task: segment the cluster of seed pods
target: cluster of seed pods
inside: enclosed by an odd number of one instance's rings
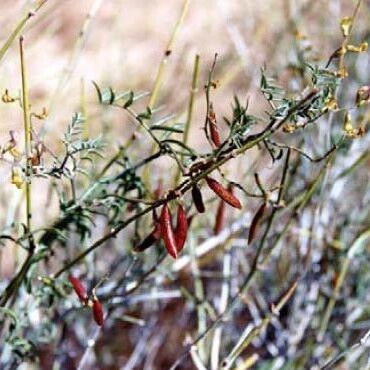
[[[149,248],[162,238],[167,251],[175,260],[184,247],[191,218],[188,219],[184,206],[178,202],[176,226],[175,229],[172,222],[172,216],[167,202],[162,206],[160,217],[153,210],[153,218],[154,224],[153,229],[148,236],[132,249],[136,252],[141,252]],[[208,186],[220,199],[216,214],[214,233],[217,234],[222,230],[224,222],[225,206],[227,204],[237,209],[241,209],[242,205],[238,198],[233,194],[233,190],[231,184],[226,188],[216,180],[206,175],[205,179]],[[96,296],[94,290],[90,296],[86,293],[86,289],[79,279],[69,274],[69,280],[76,294],[83,305],[91,307],[94,320],[101,327],[104,322],[104,314],[102,304]],[[208,127],[211,141],[215,148],[221,147],[221,140],[215,113],[211,103],[207,117]],[[266,198],[253,217],[249,230],[248,241],[248,245],[252,243],[255,238],[257,232],[261,221],[267,209]],[[191,193],[194,205],[198,213],[205,213],[205,207],[201,191],[197,184],[193,184]],[[161,183],[154,195],[157,200],[161,191]],[[206,164],[199,164],[206,167]]]
[[[223,226],[225,210],[225,202],[232,206],[239,209],[241,208],[240,202],[233,194],[230,186],[226,189],[219,183],[215,180],[209,177],[206,177],[207,184],[221,199],[216,214],[216,219],[214,229],[214,233],[217,234],[222,230]],[[218,149],[221,145],[221,141],[218,127],[215,113],[211,104],[209,108],[209,112],[207,118],[209,125],[210,137],[213,144]],[[267,209],[266,200],[259,208],[252,220],[249,230],[248,241],[248,245],[252,243],[257,233],[261,221]],[[202,213],[205,211],[204,206],[199,188],[195,185],[192,189],[192,194],[193,200],[198,212]]]
[[[97,325],[102,326],[104,322],[104,314],[102,305],[100,301],[96,296],[94,292],[92,294],[90,298],[88,295],[84,285],[79,279],[72,275],[69,275],[68,279],[72,286],[76,294],[83,305],[91,307],[92,311],[93,318]]]
[[[156,242],[162,238],[167,251],[172,257],[176,259],[184,247],[190,222],[183,205],[179,203],[177,207],[177,214],[176,227],[173,226],[171,212],[168,203],[165,203],[162,207],[159,219],[154,212],[153,216],[154,227],[150,234],[139,244],[134,247],[134,251],[141,252],[152,246]],[[241,209],[242,205],[236,196],[232,192],[231,188],[225,188],[217,181],[212,178],[207,176],[206,181],[209,188],[221,199],[222,205],[221,207],[224,207],[224,202],[236,208]],[[200,189],[196,184],[194,184],[191,191],[192,197],[196,210],[200,213],[205,213],[205,207]],[[222,221],[222,214],[219,210],[216,223],[216,228],[220,228]]]
[[[168,252],[173,258],[177,258],[179,254],[183,248],[185,244],[188,228],[188,222],[186,213],[184,207],[180,204],[178,205],[177,214],[177,224],[175,230],[172,224],[172,217],[169,209],[168,204],[164,204],[161,211],[160,220],[161,234],[166,248]]]
[[[176,227],[173,226],[172,217],[168,202],[162,206],[160,217],[156,216],[155,212],[153,213],[154,227],[150,234],[139,244],[134,247],[134,251],[141,252],[152,246],[156,242],[162,238],[167,251],[172,257],[176,259],[184,247],[190,222],[183,205],[179,203],[177,207],[177,216]],[[206,175],[205,179],[208,186],[221,200],[217,209],[214,231],[217,235],[223,228],[225,209],[226,204],[238,209],[242,209],[242,205],[238,198],[233,193],[232,185],[225,187],[218,181]],[[248,244],[251,244],[255,238],[261,221],[265,214],[267,209],[267,203],[265,200],[257,211],[253,218],[249,229]],[[191,193],[194,205],[197,211],[200,213],[205,213],[205,207],[201,191],[196,183],[191,188]]]
[[[134,251],[141,252],[152,246],[156,242],[162,238],[167,251],[175,260],[184,247],[191,219],[188,218],[184,207],[180,202],[177,207],[177,214],[176,227],[174,228],[172,221],[172,216],[167,202],[162,207],[160,217],[153,213],[154,226],[151,232],[141,243],[134,247]],[[220,199],[220,203],[217,210],[214,230],[216,234],[222,229],[225,205],[226,204],[238,209],[242,208],[241,202],[233,193],[231,185],[226,188],[213,178],[206,176],[205,180],[208,186]],[[94,320],[98,326],[102,326],[104,322],[104,314],[102,304],[96,296],[94,290],[89,297],[82,282],[77,278],[69,274],[69,280],[76,294],[83,305],[91,307]],[[249,230],[248,245],[254,240],[259,225],[268,207],[265,201],[257,211],[253,219]],[[192,197],[196,210],[200,213],[205,213],[205,206],[203,201],[202,194],[198,186],[194,184],[191,191]]]
[[[152,231],[140,244],[137,245],[132,249],[136,252],[141,252],[149,248],[156,242],[162,238],[165,246],[168,252],[173,258],[177,258],[185,244],[189,223],[184,207],[180,204],[178,204],[177,211],[177,219],[176,228],[173,227],[172,222],[172,216],[167,203],[163,205],[159,219],[154,212],[153,220],[154,218],[154,227]]]

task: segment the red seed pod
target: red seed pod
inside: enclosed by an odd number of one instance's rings
[[[188,227],[188,223],[187,216],[185,210],[183,206],[179,204],[178,206],[177,215],[177,223],[175,233],[175,239],[177,247],[177,252],[180,253],[180,252],[183,248],[185,244],[187,233]]]
[[[102,326],[104,322],[104,314],[101,302],[95,297],[93,299],[92,311],[94,320],[98,324],[96,325]]]
[[[84,286],[80,280],[72,275],[69,275],[68,279],[72,286],[79,299],[83,302],[85,302],[87,299],[88,298],[85,287]]]
[[[196,208],[199,213],[203,213],[205,212],[205,208],[201,192],[198,186],[197,185],[193,185],[192,190],[191,192],[194,204]]]
[[[171,220],[171,216],[170,211],[167,204],[164,204],[162,208],[160,219],[161,230],[161,234],[164,241],[165,246],[168,252],[173,258],[177,258],[177,246],[173,228]]]
[[[221,142],[217,125],[215,124],[217,123],[210,122],[210,129],[212,142],[214,143],[217,148],[221,146]]]
[[[259,227],[260,222],[265,213],[267,206],[265,202],[260,206],[260,207],[253,218],[249,229],[248,241],[248,245],[252,243],[255,237]]]
[[[224,225],[225,213],[225,202],[222,200],[221,200],[217,209],[216,216],[216,220],[214,228],[214,233],[217,235],[222,229]],[[233,193],[233,188],[231,184],[229,184],[228,188],[226,189],[230,191],[230,193]]]
[[[159,240],[161,236],[161,226],[159,221],[158,221],[156,222],[155,223],[154,228],[152,232],[153,236],[156,239],[154,240]]]
[[[220,147],[221,143],[220,136],[217,124],[215,112],[213,110],[212,104],[210,107],[210,111],[208,115],[208,120],[209,124],[210,132],[211,139],[213,143],[217,148]]]
[[[214,233],[217,234],[222,230],[224,223],[225,205],[225,203],[222,199],[219,203],[216,214],[216,219],[214,229]]]
[[[230,205],[236,208],[241,209],[242,207],[241,203],[237,197],[233,195],[231,191],[225,188],[217,181],[207,176],[206,179],[207,183],[211,190],[215,192],[220,198]]]
[[[153,231],[139,244],[134,247],[132,251],[138,252],[142,252],[147,249],[151,247],[154,243],[160,239],[161,233],[161,228],[159,223],[157,222],[154,227]]]

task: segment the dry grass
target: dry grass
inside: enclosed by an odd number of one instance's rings
[[[71,0],[49,1],[24,29],[32,107],[37,113],[45,106],[50,114],[46,121],[35,121],[34,128],[52,151],[58,154],[62,147],[60,139],[73,113],[85,106],[90,135],[95,136],[102,133],[109,144],[107,156],[126,142],[135,130],[135,122],[121,111],[101,108],[91,81],[120,90],[151,91],[168,40],[181,9],[182,1],[149,0],[123,1]],[[201,62],[200,87],[204,84],[215,53],[219,55],[215,76],[221,83],[212,96],[218,117],[230,114],[230,103],[234,94],[249,100],[250,114],[262,115],[268,107],[259,90],[260,68],[265,65],[270,75],[274,75],[282,86],[294,90],[294,71],[286,67],[297,59],[295,30],[308,38],[299,45],[311,45],[310,60],[326,60],[340,44],[341,36],[338,24],[342,16],[352,13],[355,1],[322,0],[318,1],[261,0],[191,0],[188,13],[180,29],[166,67],[157,105],[165,105],[166,112],[176,114],[179,121],[184,121],[188,100],[194,56],[199,53]],[[178,275],[174,278],[163,271],[150,280],[146,290],[137,295],[144,303],[137,304],[123,298],[117,304],[123,304],[124,314],[145,320],[144,329],[121,320],[99,337],[93,352],[83,345],[86,321],[64,329],[66,339],[58,350],[65,354],[62,369],[76,369],[84,352],[86,357],[85,369],[167,369],[175,360],[190,332],[194,338],[197,332],[202,332],[199,307],[194,308],[179,287],[193,291],[198,267],[204,274],[202,279],[206,295],[215,307],[219,302],[220,282],[216,277],[225,262],[217,249],[197,266],[194,260],[190,267],[178,269],[167,263],[162,269]],[[343,238],[347,243],[362,231],[352,215],[353,209],[363,216],[368,200],[368,160],[353,182],[338,182],[335,189],[326,189],[326,181],[316,204],[301,216],[285,241],[292,250],[279,246],[270,257],[274,276],[259,277],[255,287],[242,299],[244,307],[237,312],[223,335],[236,342],[247,322],[260,322],[261,316],[268,311],[269,300],[281,299],[269,286],[280,286],[279,295],[287,289],[287,275],[296,277],[303,269],[325,263],[340,264],[336,249],[327,246],[336,240],[338,226],[349,223],[348,235]],[[274,336],[284,326],[290,350],[296,350],[302,340],[304,316],[311,312],[305,296],[317,299],[320,311],[325,307],[327,291],[320,295],[314,271],[310,271],[312,282],[298,287],[298,299],[289,307],[295,320],[302,320],[294,338],[294,322],[289,321],[289,312],[283,312],[281,322],[272,317],[273,330],[264,329],[248,351],[242,353],[244,359],[254,352],[264,358],[271,359],[278,348]],[[271,184],[278,183],[280,173],[270,166],[270,159],[255,148],[247,157],[238,158],[225,172],[247,188],[256,189],[252,173],[258,167],[265,182]],[[10,164],[0,162],[0,221],[3,226],[23,218],[22,193],[10,183]],[[48,197],[49,184],[41,179],[34,182],[33,204],[36,210],[35,226],[49,225],[57,214],[57,199]],[[0,93],[6,89],[16,96],[21,85],[18,45],[15,41],[0,64]],[[0,40],[4,40],[33,2],[22,0],[2,0],[0,4]],[[9,130],[22,131],[22,111],[11,104],[0,104],[0,146],[7,141]],[[199,149],[207,145],[201,129],[204,122],[205,108],[203,89],[198,90],[190,142]],[[0,252],[0,278],[12,277],[23,256],[23,250],[12,248],[12,243],[6,243]],[[368,84],[369,56],[366,52],[352,66],[354,77],[340,97],[345,101],[361,84]],[[253,251],[243,252],[237,247],[243,244],[245,235],[238,234],[237,239],[222,248],[234,247],[232,271],[246,275]],[[347,155],[336,161],[330,174],[336,174],[350,165],[364,151],[369,140],[368,134],[363,140],[353,144]],[[364,0],[360,16],[356,21],[354,40],[359,41],[369,38],[370,4]],[[329,133],[324,127],[315,127],[310,132],[314,138],[306,144],[314,155],[328,147]],[[114,264],[117,250],[109,242],[105,250],[108,257],[89,260],[100,274],[105,273],[107,262]],[[210,213],[197,224],[199,235],[194,243],[202,244],[210,235],[214,214]],[[42,370],[50,368],[55,348],[45,345],[38,348]],[[141,132],[133,159],[140,159],[152,149]],[[336,266],[327,267],[323,278],[326,289],[331,289],[338,274]],[[152,169],[152,184],[158,184],[169,165],[163,161]],[[166,298],[157,300],[149,294],[151,286],[162,285]],[[259,204],[252,199],[245,214],[248,222]],[[312,168],[308,164],[299,174],[304,186]],[[335,342],[328,338],[325,357],[335,352]],[[102,222],[93,232],[91,240],[98,239],[105,227]],[[320,356],[312,350],[312,369],[317,369]],[[119,235],[117,241],[127,249],[128,235]],[[155,261],[150,255],[143,265],[146,269]],[[191,360],[184,362],[183,369],[193,369]],[[323,207],[325,200],[330,198],[334,206]],[[237,283],[232,279],[231,292],[237,292]],[[81,98],[81,83],[85,90],[85,105]],[[348,335],[348,343],[353,343],[358,336]],[[353,286],[349,284],[345,293],[352,294]],[[86,22],[86,16],[93,10],[92,18]],[[229,222],[236,216],[229,211]],[[139,353],[145,353],[145,360],[141,361]],[[167,178],[164,185],[170,185],[172,179]],[[238,369],[244,369],[239,358]],[[259,345],[265,341],[272,347]],[[316,224],[318,231],[311,229]]]

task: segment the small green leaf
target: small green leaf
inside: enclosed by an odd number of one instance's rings
[[[143,120],[145,119],[147,120],[151,118],[152,114],[151,109],[148,107],[147,107],[145,112],[143,112],[137,115],[137,119],[139,120]]]
[[[115,100],[115,94],[112,88],[110,86],[109,88],[110,96],[109,100],[109,104],[113,104]]]
[[[134,94],[131,90],[129,93],[129,96],[125,103],[124,102],[123,108],[126,109],[132,105],[134,100]]]
[[[16,315],[14,311],[10,309],[4,307],[0,307],[0,314],[4,314],[2,315],[7,316],[12,320],[13,326],[13,330],[17,328],[19,324],[19,320],[18,320]],[[2,320],[1,320],[2,322],[4,321]]]
[[[102,104],[102,95],[101,91],[99,87],[95,81],[92,81],[93,84],[97,92],[100,104],[101,102]]]

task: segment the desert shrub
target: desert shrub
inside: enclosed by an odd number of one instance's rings
[[[259,86],[261,111],[256,113],[245,94],[229,95],[229,112],[222,116],[215,97],[223,87],[219,80],[223,65],[216,53],[205,75],[200,72],[201,57],[195,54],[185,115],[171,106],[171,94],[160,96],[165,67],[172,53],[172,44],[190,3],[185,1],[180,18],[174,29],[158,70],[147,71],[157,76],[151,91],[122,90],[98,80],[91,83],[95,90],[94,103],[105,130],[94,136],[83,97],[79,109],[67,122],[62,137],[51,143],[39,124],[48,120],[48,109],[35,110],[29,97],[26,38],[19,37],[22,85],[19,94],[5,88],[1,100],[23,114],[23,129],[20,136],[13,130],[2,139],[1,159],[10,176],[9,184],[22,194],[18,199],[8,199],[4,206],[17,208],[11,220],[4,220],[0,234],[1,252],[11,249],[23,252],[12,273],[1,281],[0,311],[1,319],[1,369],[13,369],[29,363],[42,369],[149,368],[248,369],[330,369],[343,361],[349,367],[366,368],[368,357],[366,347],[369,334],[367,284],[369,277],[367,247],[369,237],[368,134],[370,88],[359,76],[361,54],[367,52],[366,38],[356,42],[354,21],[361,17],[359,1],[352,16],[342,17],[338,31],[342,39],[327,58],[317,58],[303,33],[294,28],[291,54],[295,56],[277,69],[261,65]],[[43,1],[22,20],[0,51],[0,62],[25,26],[47,2]],[[118,140],[109,120],[111,111],[117,111],[126,117],[123,139]],[[194,108],[199,93],[203,95],[203,113],[194,117]],[[192,134],[199,119],[201,123],[196,135]],[[176,95],[177,85],[173,80],[172,93]],[[52,218],[42,216],[51,211]]]

